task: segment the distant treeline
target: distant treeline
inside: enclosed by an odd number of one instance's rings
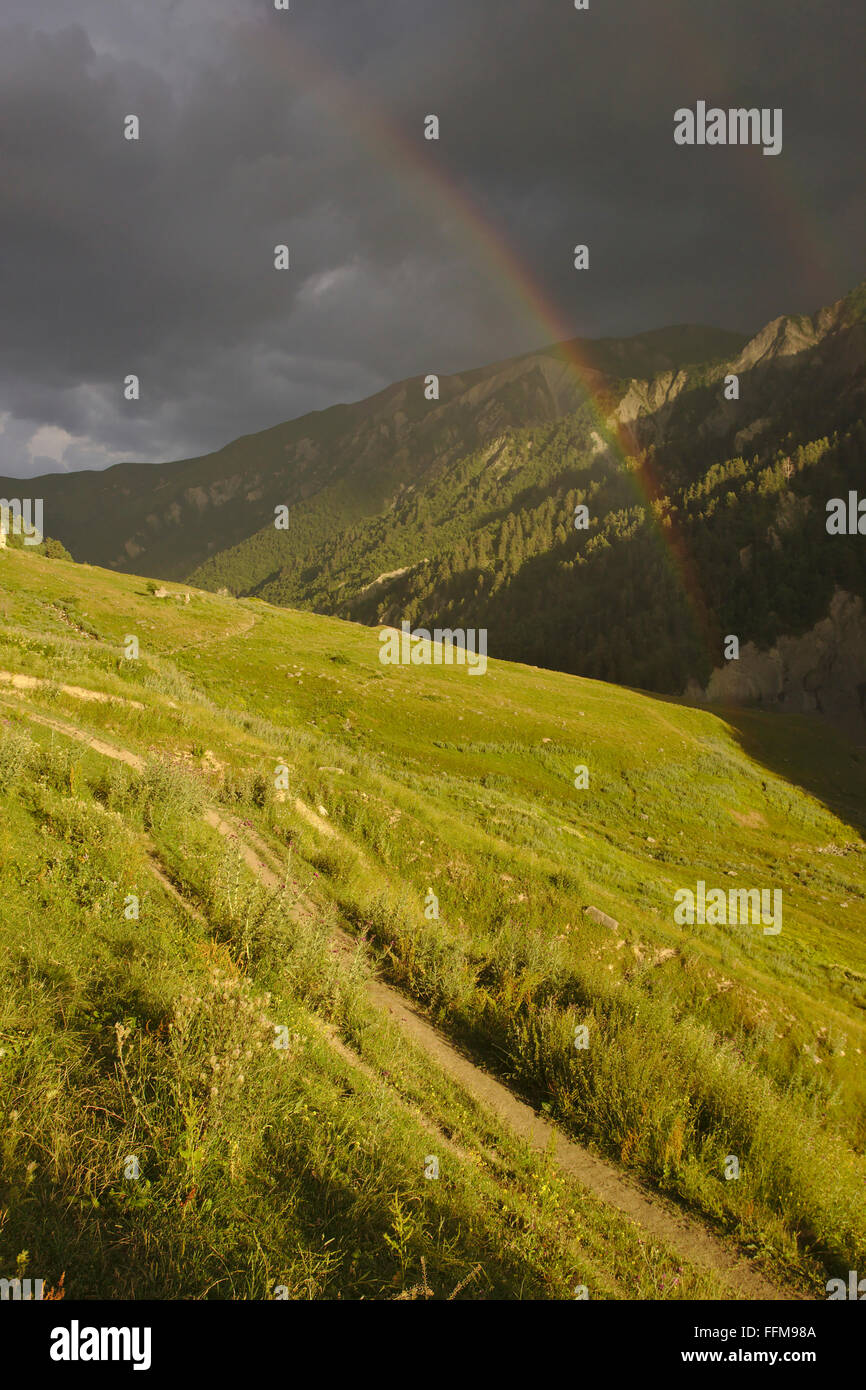
[[[236,573],[229,553],[220,557],[221,581],[233,592],[254,592],[269,601],[374,623],[488,627],[490,654],[664,692],[682,691],[691,676],[703,682],[722,658],[722,640],[728,632],[767,647],[781,634],[804,631],[825,614],[835,586],[866,596],[866,539],[827,535],[826,502],[864,484],[866,426],[859,418],[841,433],[792,444],[809,419],[787,433],[784,447],[714,463],[701,472],[700,449],[648,448],[635,458],[624,458],[610,439],[602,439],[589,406],[553,426],[509,432],[495,443],[445,468],[422,489],[407,488],[387,511],[328,535],[259,533],[238,549]],[[409,572],[375,585],[376,576],[403,569]],[[249,589],[251,573],[268,575]]]

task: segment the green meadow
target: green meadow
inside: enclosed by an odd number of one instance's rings
[[[413,999],[450,1038],[568,1134],[716,1233],[778,1283],[821,1299],[826,1280],[866,1261],[866,895],[864,754],[817,720],[702,708],[572,676],[493,660],[479,677],[460,667],[382,666],[377,629],[178,587],[157,599],[142,579],[8,549],[0,561],[0,1275],[22,1269],[72,1297],[363,1297],[566,1298],[706,1298],[733,1296],[716,1275],[679,1258],[510,1134],[371,1006],[363,984],[374,970]],[[783,928],[776,936],[756,926],[675,925],[675,892],[706,886],[782,890]],[[238,849],[201,817],[209,805],[261,840],[283,880],[280,891],[263,888]],[[138,756],[139,771],[51,728],[53,722]],[[335,927],[355,938],[354,952],[333,949]],[[424,1178],[428,1155],[439,1157],[440,1179]]]

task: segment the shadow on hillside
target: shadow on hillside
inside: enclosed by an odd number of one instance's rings
[[[799,787],[824,805],[826,809],[866,840],[866,744],[854,742],[826,720],[816,715],[787,715],[761,709],[727,706],[693,705],[715,715],[729,727],[747,756],[774,774]],[[672,701],[683,706],[688,702]]]
[[[403,1252],[409,1270],[400,1277],[400,1255],[389,1239],[396,1208],[359,1197],[359,1178],[350,1171],[319,1171],[333,1166],[331,1155],[317,1152],[301,1140],[269,1144],[270,1164],[233,1195],[227,1173],[216,1173],[212,1215],[196,1204],[187,1211],[182,1193],[156,1185],[152,1195],[148,1187],[132,1202],[125,1191],[102,1192],[100,1203],[73,1199],[67,1186],[49,1178],[30,1189],[26,1205],[21,1202],[0,1246],[0,1275],[14,1277],[14,1251],[27,1247],[31,1270],[54,1289],[64,1277],[66,1295],[73,1300],[206,1298],[211,1289],[230,1283],[226,1276],[230,1261],[237,1291],[227,1296],[244,1297],[253,1281],[261,1281],[261,1246],[255,1238],[256,1223],[268,1224],[271,1251],[278,1240],[303,1255],[311,1280],[303,1296],[389,1299],[419,1279],[421,1255],[425,1256],[433,1286],[442,1297],[474,1266],[483,1267],[488,1291],[493,1297],[512,1298],[519,1278],[527,1280],[536,1295],[543,1289],[544,1271],[532,1257],[520,1268],[452,1214],[444,1216],[440,1229],[442,1248],[429,1247],[422,1222],[407,1235]],[[347,1269],[339,1256],[330,1268],[324,1252],[334,1243],[355,1254]],[[291,1278],[292,1297],[302,1297],[297,1256]],[[281,1280],[278,1274],[268,1285],[267,1297]],[[414,1213],[416,1204],[410,1196],[406,1204]],[[275,1238],[274,1223],[284,1221]],[[271,1209],[263,1202],[278,1197]]]

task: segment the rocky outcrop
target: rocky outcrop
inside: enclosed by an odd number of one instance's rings
[[[780,423],[776,414],[765,411],[778,397],[786,379],[807,370],[812,389],[840,402],[852,393],[862,400],[866,341],[864,330],[847,297],[811,315],[788,315],[771,321],[729,358],[662,372],[646,379],[631,379],[607,423],[614,430],[618,425],[632,432],[637,447],[660,446],[686,429],[716,448],[727,436],[732,452],[741,453]],[[683,413],[691,408],[693,388],[709,388],[712,394],[699,417],[690,420]],[[739,398],[722,397],[723,382],[730,373],[742,379]]]
[[[633,425],[638,418],[647,415],[655,416],[673,402],[688,385],[689,377],[686,371],[682,370],[676,372],[665,372],[650,381],[642,381],[632,380],[613,414],[613,421],[626,425]]]
[[[687,698],[715,704],[758,704],[789,713],[816,713],[824,716],[858,742],[866,742],[866,609],[861,598],[837,589],[826,617],[804,635],[780,637],[771,649],[761,651],[751,642],[742,647],[739,658],[714,671],[705,691],[693,681],[685,692]]]
[[[768,324],[748,342],[741,353],[733,362],[730,369],[735,373],[740,374],[770,360],[776,362],[796,356],[817,344],[826,333],[837,327],[842,308],[843,300],[812,317],[804,316],[781,316]]]

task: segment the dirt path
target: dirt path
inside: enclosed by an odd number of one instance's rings
[[[0,673],[0,683],[9,685],[15,690],[31,690],[51,687],[58,689],[64,694],[85,701],[122,704],[141,710],[146,707],[142,702],[104,692],[91,690],[75,685],[62,684],[58,685],[51,680],[3,670]]]
[[[737,1256],[700,1224],[654,1194],[647,1194],[614,1166],[567,1137],[462,1052],[393,987],[372,977],[365,985],[372,1004],[393,1018],[407,1036],[447,1073],[537,1151],[552,1151],[559,1166],[595,1195],[622,1212],[694,1265],[716,1271],[736,1291],[748,1299],[784,1299],[796,1296],[772,1285],[746,1258]],[[204,817],[222,836],[237,840],[246,864],[262,883],[271,888],[280,887],[282,878],[266,861],[277,862],[274,852],[252,829],[238,827],[210,807]],[[144,760],[127,750],[109,744],[63,722],[26,709],[25,716],[141,772]],[[333,933],[337,944],[348,951],[357,951],[356,940],[339,928]],[[313,824],[321,819],[304,806],[305,818]],[[334,832],[322,821],[322,830]]]
[[[114,760],[119,761],[139,772],[144,770],[144,760],[129,751],[107,743],[88,733],[66,723],[15,705],[16,710],[32,721],[83,744],[95,751]],[[5,704],[9,707],[7,702],[0,699],[0,703]]]

